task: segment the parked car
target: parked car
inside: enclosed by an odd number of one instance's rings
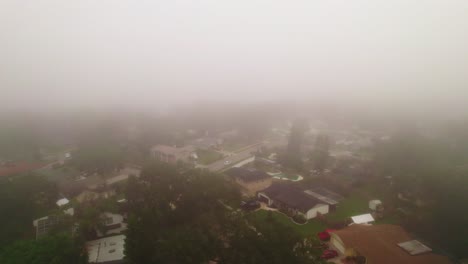
[[[250,200],[248,201],[242,201],[240,205],[243,210],[248,211],[252,211],[257,209],[260,208],[260,203],[258,201],[254,200]]]
[[[338,256],[338,255],[337,251],[329,249],[324,251],[323,252],[321,256],[322,259],[330,259]]]
[[[320,232],[317,234],[320,240],[323,241],[329,241],[330,239],[330,235],[327,231],[323,231],[321,232]]]

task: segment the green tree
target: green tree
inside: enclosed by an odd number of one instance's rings
[[[280,158],[281,163],[285,166],[297,170],[302,170],[301,148],[304,138],[304,134],[307,129],[307,123],[305,119],[296,119],[293,123],[291,129],[287,147],[286,152],[281,155]]]
[[[22,264],[26,263],[31,264],[83,264],[87,263],[87,257],[84,253],[83,246],[80,242],[74,241],[70,235],[64,234],[55,234],[57,235],[46,236],[38,240],[20,240],[0,250],[0,263],[5,264]]]
[[[0,179],[0,249],[15,240],[23,238],[30,238],[34,236],[32,225],[33,219],[43,216],[56,208],[55,202],[58,195],[57,190],[55,185],[50,183],[40,176],[31,174],[31,175],[18,176],[10,179]]]
[[[292,230],[273,221],[267,225],[247,222],[242,213],[228,208],[225,204],[239,199],[239,193],[237,189],[219,175],[200,170],[193,170],[182,173],[165,164],[152,164],[143,169],[141,178],[128,181],[127,197],[130,210],[125,251],[130,263],[205,263],[213,259],[221,263],[315,263],[308,257],[293,251],[294,246],[301,241],[300,236]]]

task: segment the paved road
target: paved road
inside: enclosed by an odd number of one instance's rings
[[[223,170],[228,168],[236,164],[253,156],[252,152],[255,152],[260,148],[261,144],[257,144],[257,145],[252,146],[245,149],[241,151],[236,153],[232,153],[230,157],[226,157],[211,164],[204,166],[199,166],[199,167],[208,169],[209,170],[215,172]],[[228,164],[225,163],[228,162]]]

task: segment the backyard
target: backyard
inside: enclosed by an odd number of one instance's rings
[[[368,204],[368,200],[362,196],[358,194],[353,194],[341,201],[337,206],[336,211],[329,213],[326,217],[331,221],[341,221],[352,216],[363,214],[369,212]]]
[[[207,165],[212,163],[222,158],[223,156],[223,155],[215,151],[211,150],[198,149],[197,151],[198,161],[200,164]]]
[[[302,237],[315,236],[319,232],[323,231],[327,227],[316,219],[309,220],[307,224],[301,225],[295,224],[290,218],[279,212],[262,210],[257,210],[257,211],[249,213],[247,216],[248,219],[252,219],[252,221],[260,223],[268,221],[272,221],[269,219],[269,215],[276,221],[282,224],[290,227],[300,234]]]

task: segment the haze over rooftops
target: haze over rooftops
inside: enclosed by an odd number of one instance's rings
[[[233,167],[225,172],[225,174],[231,177],[238,178],[245,182],[249,182],[258,181],[271,178],[272,177],[263,171],[252,169],[248,169],[240,167]]]
[[[285,183],[274,183],[269,187],[261,192],[270,198],[286,205],[290,207],[298,209],[303,212],[307,211],[319,204],[323,204],[321,201],[303,192],[302,190],[291,184]]]

